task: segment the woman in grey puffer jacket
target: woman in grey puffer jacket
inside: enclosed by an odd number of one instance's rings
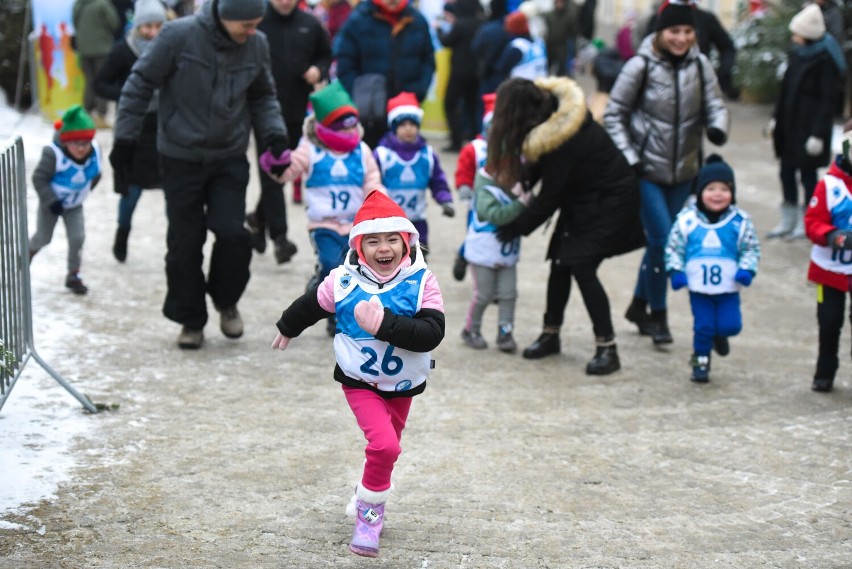
[[[675,216],[689,196],[701,163],[702,139],[705,130],[710,141],[719,146],[726,143],[729,118],[712,64],[699,50],[696,44],[694,5],[669,1],[663,3],[658,13],[657,32],[644,39],[636,55],[625,64],[612,89],[604,116],[604,126],[641,179],[641,216],[648,243],[640,269],[633,300],[624,317],[639,326],[640,333],[652,336],[655,345],[673,342],[667,323],[666,301],[667,283],[664,265],[664,246]]]

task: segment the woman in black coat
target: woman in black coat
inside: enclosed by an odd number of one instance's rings
[[[559,210],[559,215],[546,256],[551,262],[547,288],[547,301],[542,335],[522,353],[526,359],[536,359],[560,352],[559,332],[570,293],[572,276],[576,280],[592,323],[597,345],[594,358],[587,365],[586,374],[605,375],[620,369],[608,297],[597,275],[597,268],[605,258],[638,249],[645,243],[639,212],[640,198],[638,180],[624,157],[601,126],[591,118],[582,89],[571,79],[550,77],[533,81],[512,79],[504,83],[498,91],[493,123],[489,138],[489,164],[495,165],[501,187],[511,187],[517,180],[530,187],[541,180],[541,189],[518,218],[498,231],[500,240],[510,240],[520,235],[528,235]]]
[[[817,181],[817,170],[828,165],[831,158],[831,138],[839,84],[845,67],[842,51],[833,38],[825,33],[825,26],[819,6],[811,4],[793,18],[789,26],[794,46],[789,56],[773,118],[774,122],[773,139],[775,153],[780,162],[780,175],[783,197],[780,223],[768,233],[767,237],[805,238],[803,211],[813,194]],[[804,189],[803,209],[799,209],[797,171]]]
[[[115,168],[113,174],[114,190],[121,195],[118,211],[118,225],[113,246],[113,253],[118,261],[124,262],[127,255],[127,244],[133,215],[143,188],[160,188],[161,184],[158,162],[157,141],[157,101],[156,96],[152,101],[145,116],[141,135],[137,143],[132,167],[128,172]],[[157,35],[166,18],[166,11],[159,0],[139,0],[134,17],[134,27],[124,39],[117,41],[95,79],[95,91],[98,96],[118,102],[122,88],[139,56]]]

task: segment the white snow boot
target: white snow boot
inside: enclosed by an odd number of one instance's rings
[[[806,237],[804,222],[804,218],[805,208],[803,208],[799,211],[797,211],[797,220],[795,226],[791,232],[784,237],[785,240],[790,241],[794,240],[803,239]]]
[[[767,233],[767,238],[774,238],[783,237],[791,233],[794,229],[797,222],[797,218],[801,218],[798,206],[784,202],[781,206],[781,220],[774,228]]]

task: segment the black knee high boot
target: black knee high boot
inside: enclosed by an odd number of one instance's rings
[[[652,340],[655,345],[668,344],[672,343],[673,339],[669,330],[667,319],[667,310],[652,310],[650,315],[651,329],[651,334]]]

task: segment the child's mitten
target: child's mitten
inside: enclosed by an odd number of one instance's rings
[[[687,277],[685,273],[681,271],[673,271],[670,276],[671,284],[673,290],[678,290],[687,286],[688,282]]]
[[[828,244],[835,250],[848,249],[846,250],[852,249],[852,231],[846,230],[838,230],[840,229],[828,232],[827,239]]]
[[[364,330],[374,336],[378,332],[384,317],[384,309],[380,299],[376,296],[372,296],[369,302],[361,300],[355,307],[354,314],[357,324]]]
[[[286,145],[286,139],[277,139],[271,143],[269,147],[262,153],[259,159],[259,163],[262,170],[271,176],[280,177],[290,164],[290,151]]]
[[[752,271],[740,268],[737,271],[735,275],[735,281],[740,284],[747,287],[751,284],[754,277],[754,272]]]
[[[279,332],[273,342],[271,346],[272,349],[276,349],[282,351],[286,349],[291,339],[283,335]]]

